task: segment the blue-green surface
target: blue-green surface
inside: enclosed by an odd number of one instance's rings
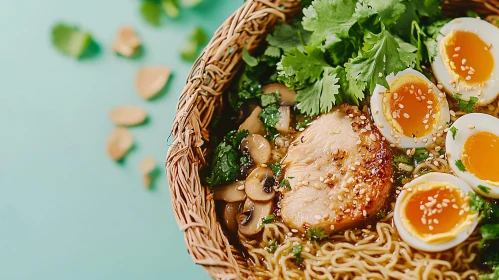
[[[160,28],[149,27],[139,16],[138,0],[88,0],[84,1],[40,0],[15,1],[0,0],[0,245],[0,279],[18,280],[27,279],[75,280],[104,279],[208,279],[202,267],[194,265],[186,251],[183,235],[177,226],[170,204],[170,197],[165,177],[159,177],[154,191],[147,191],[142,186],[142,180],[137,170],[140,160],[147,156],[154,156],[161,167],[167,150],[167,140],[174,115],[174,108],[190,66],[179,58],[179,50],[194,26],[199,25],[211,34],[243,1],[227,0],[206,0],[206,4],[193,10],[184,10],[180,19],[175,21],[166,20]],[[130,129],[136,140],[136,148],[126,157],[124,164],[117,164],[107,158],[105,151],[106,138],[112,127],[107,115],[112,107],[123,104],[135,104],[143,106],[148,112],[151,121],[146,125]],[[59,54],[50,43],[50,28],[58,20],[74,23],[91,31],[101,48],[99,56],[89,60],[77,61]],[[165,94],[153,102],[142,100],[134,91],[134,79],[136,71],[140,65],[169,65],[174,73]],[[116,56],[109,49],[118,26],[129,24],[135,27],[145,47],[145,55],[140,59],[130,60]]]

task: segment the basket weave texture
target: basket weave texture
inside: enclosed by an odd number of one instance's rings
[[[196,264],[202,265],[213,279],[254,279],[241,252],[230,244],[219,223],[215,211],[215,204],[208,188],[202,185],[199,172],[206,163],[207,152],[203,145],[209,138],[208,127],[215,113],[222,103],[222,93],[227,89],[240,66],[242,48],[253,51],[278,21],[286,21],[300,9],[299,1],[287,0],[249,0],[221,25],[216,32],[191,69],[178,102],[176,115],[172,130],[173,140],[167,155],[166,166],[168,180],[175,217],[180,228],[184,233],[187,249]],[[469,9],[485,16],[488,21],[499,20],[499,0],[447,0],[443,7],[445,14],[463,16]]]

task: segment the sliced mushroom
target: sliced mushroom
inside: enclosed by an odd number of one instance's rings
[[[269,84],[263,87],[263,93],[266,94],[277,92],[280,94],[280,99],[279,103],[280,105],[289,106],[294,106],[295,102],[296,92],[287,88],[284,84],[274,83],[273,84]]]
[[[263,124],[259,118],[259,114],[261,113],[263,109],[262,108],[257,106],[252,112],[248,118],[240,125],[239,130],[239,131],[244,130],[248,130],[250,134],[257,134],[264,135],[265,133],[265,128]]]
[[[263,229],[262,224],[262,219],[270,214],[271,214],[273,203],[272,201],[264,202],[255,202],[250,199],[246,199],[243,207],[237,217],[239,228],[239,232],[244,235],[249,236],[254,235],[258,233]]]
[[[275,195],[274,186],[276,182],[274,175],[271,169],[267,167],[258,167],[250,173],[246,180],[245,187],[246,195],[251,199],[255,201],[268,201],[272,199]]]
[[[238,181],[233,183],[224,185],[216,188],[214,192],[214,194],[213,198],[216,200],[223,200],[227,202],[232,202],[243,201],[246,197],[245,190],[244,192],[245,186],[245,181]]]
[[[238,201],[239,202],[230,202],[225,205],[223,217],[225,223],[228,229],[233,232],[237,231],[238,226],[237,217],[238,212],[242,202]]]
[[[242,140],[241,144],[241,148],[243,152],[248,151],[255,164],[259,165],[268,162],[270,158],[271,151],[271,147],[269,142],[262,136],[258,134],[251,134]]]
[[[289,132],[289,128],[291,119],[290,112],[290,107],[288,106],[280,106],[279,110],[280,116],[280,117],[275,127],[279,132],[283,134],[287,134]]]

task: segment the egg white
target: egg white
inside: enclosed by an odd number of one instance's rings
[[[499,28],[491,24],[486,21],[474,18],[465,18],[457,18],[444,25],[441,29],[437,39],[437,54],[432,65],[433,72],[438,81],[442,84],[446,92],[450,94],[458,92],[462,95],[460,98],[467,101],[472,96],[478,98],[477,105],[485,105],[493,101],[499,93]],[[485,86],[466,89],[466,85],[463,80],[459,82],[459,89],[451,84],[453,77],[446,67],[440,51],[441,43],[445,36],[452,32],[457,30],[475,33],[481,40],[488,44],[492,44],[491,52],[494,59],[494,66],[490,78],[486,81]],[[479,95],[480,90],[481,94]]]
[[[383,105],[384,93],[387,89],[381,85],[377,85],[374,90],[370,101],[371,103],[371,111],[373,119],[379,130],[386,139],[389,142],[400,148],[411,148],[424,147],[433,142],[433,134],[438,131],[438,127],[443,126],[450,120],[449,110],[449,106],[445,97],[440,99],[441,91],[425,76],[421,73],[413,69],[409,68],[400,72],[396,75],[390,74],[385,78],[389,85],[399,78],[405,75],[413,75],[420,78],[433,87],[433,94],[435,94],[440,103],[435,107],[438,108],[439,122],[435,125],[433,130],[425,136],[416,138],[416,143],[413,138],[398,132],[386,118],[383,112]],[[392,134],[392,133],[399,136],[400,141],[397,144],[397,139]]]
[[[405,228],[400,214],[402,209],[401,206],[404,199],[408,193],[407,190],[403,190],[397,198],[395,207],[394,220],[395,225],[401,238],[412,247],[424,251],[433,252],[437,252],[446,250],[456,246],[464,241],[472,234],[478,223],[477,219],[473,219],[471,224],[467,228],[456,234],[454,238],[448,241],[441,243],[431,244],[427,243],[410,233],[408,229]],[[433,172],[421,176],[415,179],[404,186],[404,189],[415,187],[418,184],[424,182],[447,182],[455,186],[466,194],[474,190],[464,181],[455,176],[444,173]]]
[[[452,126],[456,128],[457,132],[454,139],[451,132],[448,132],[446,136],[446,147],[449,164],[453,172],[459,177],[468,182],[475,191],[481,195],[493,198],[499,198],[499,185],[494,185],[479,178],[467,171],[461,171],[456,165],[456,160],[460,160],[463,151],[463,147],[467,139],[473,134],[480,132],[489,132],[499,137],[499,119],[496,118],[490,115],[479,113],[471,113],[461,117],[454,122]],[[479,188],[478,185],[482,185],[490,188],[489,193],[486,193]],[[490,155],[493,156],[499,156],[499,155]]]

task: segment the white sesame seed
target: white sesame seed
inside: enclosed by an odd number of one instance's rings
[[[410,115],[406,113],[404,113],[403,116],[408,119],[409,117],[410,119]]]
[[[443,85],[439,83],[438,85],[437,83],[437,88],[440,89],[444,88],[443,87]]]
[[[380,77],[384,76],[383,75],[383,73],[379,72],[378,75]]]
[[[470,79],[471,81],[471,76],[467,75],[469,76],[466,76],[465,80],[469,81]]]
[[[293,235],[292,232],[288,232],[287,235],[290,237]]]
[[[458,57],[459,55],[458,54],[454,54],[453,57]]]
[[[462,48],[458,47],[455,47],[454,50],[456,51],[458,51]]]
[[[462,64],[465,64],[467,60],[466,59],[462,59],[461,63],[462,61]]]
[[[362,212],[364,217],[368,216],[367,215],[367,212],[364,208],[363,212]]]
[[[427,222],[426,218],[422,217],[421,220],[422,223],[424,224],[428,223]]]
[[[468,125],[469,130],[470,129],[474,129],[475,127],[476,126],[469,124],[471,125]]]
[[[314,217],[316,220],[320,220],[323,218],[319,215],[315,215]]]
[[[244,190],[245,189],[245,185],[244,184],[239,186],[238,185],[237,190]]]
[[[434,227],[430,225],[429,228],[429,230],[433,230],[434,228]]]
[[[460,216],[464,214],[464,210],[460,210],[459,214]]]

